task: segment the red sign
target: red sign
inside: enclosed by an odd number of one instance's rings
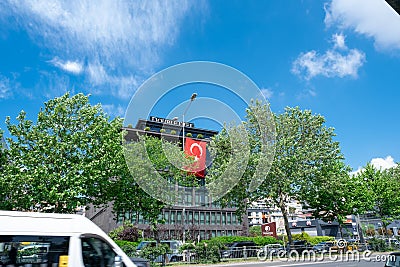
[[[189,156],[193,156],[195,161],[192,166],[188,167],[188,169],[187,170],[193,173],[198,177],[203,177],[203,179],[205,175],[206,159],[206,142],[201,141],[197,141],[190,138],[185,138],[185,154]]]
[[[263,224],[261,227],[262,236],[272,236],[276,238],[277,238],[276,227],[276,222],[270,222],[272,223]]]

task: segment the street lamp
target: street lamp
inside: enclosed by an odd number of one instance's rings
[[[191,104],[195,99],[197,97],[197,93],[193,93],[187,106],[182,115],[182,142],[183,152],[185,149],[185,115],[189,108]],[[184,189],[183,200],[183,208],[182,212],[183,218],[183,243],[185,243],[185,230],[186,218],[185,203],[186,193],[186,189]]]
[[[197,95],[197,93],[193,93],[190,99],[190,101],[187,106],[182,115],[182,124],[183,128],[182,135],[183,139],[182,137],[182,143],[183,149],[184,151],[185,145],[185,115],[189,108],[192,102],[196,99]]]

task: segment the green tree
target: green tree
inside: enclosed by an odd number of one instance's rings
[[[339,224],[340,233],[343,235],[342,229],[347,215],[364,213],[366,211],[371,207],[372,201],[371,197],[368,193],[368,187],[364,180],[357,176],[349,175],[350,168],[344,164],[340,159],[336,162],[334,162],[326,168],[321,169],[321,175],[317,175],[311,185],[302,189],[302,198],[308,208],[312,208],[314,217],[323,219],[325,221],[332,221],[336,220]]]
[[[60,97],[46,102],[38,114],[36,122],[26,119],[26,113],[22,110],[17,118],[17,124],[12,124],[10,117],[6,119],[7,128],[11,136],[8,140],[9,146],[9,163],[6,167],[5,175],[1,177],[2,183],[8,186],[6,197],[0,199],[0,208],[49,212],[73,213],[78,206],[85,206],[90,203],[97,205],[105,203],[109,200],[109,190],[113,184],[113,177],[117,177],[120,169],[118,153],[121,153],[121,120],[117,118],[112,120],[105,114],[99,104],[92,106],[89,102],[88,96],[81,94],[72,96],[68,93]]]
[[[221,201],[232,202],[239,206],[243,206],[253,199],[263,198],[270,201],[270,205],[278,206],[282,213],[289,242],[292,242],[288,219],[288,210],[287,203],[292,200],[302,200],[303,194],[303,188],[309,188],[318,176],[324,175],[324,171],[328,170],[333,162],[342,159],[338,142],[333,141],[334,129],[325,127],[325,120],[323,116],[314,114],[308,110],[303,111],[298,108],[286,108],[284,113],[273,116],[276,132],[276,137],[274,142],[275,152],[271,168],[258,171],[257,166],[264,164],[266,158],[271,157],[271,149],[264,150],[262,147],[263,139],[272,140],[271,136],[267,136],[260,131],[260,127],[266,127],[267,133],[271,133],[272,124],[267,122],[260,123],[259,116],[268,112],[268,106],[256,102],[247,109],[247,117],[243,126],[248,134],[250,152],[247,163],[236,168],[245,168],[243,176],[239,182]],[[216,149],[217,161],[216,167],[229,165],[232,151],[227,133],[223,133],[214,139]],[[259,179],[264,180],[256,191],[247,190],[253,179]],[[231,139],[236,137],[230,134]],[[243,159],[247,156],[243,153]]]
[[[275,119],[276,131],[277,132],[275,157],[271,169],[259,190],[260,195],[270,200],[275,206],[279,207],[282,212],[289,243],[292,239],[288,219],[288,212],[287,203],[292,200],[302,200],[304,196],[303,192],[303,188],[308,188],[314,183],[317,178],[321,179],[324,175],[326,171],[330,169],[333,163],[343,158],[340,151],[338,142],[333,140],[334,135],[334,129],[325,127],[325,120],[323,116],[317,114],[313,114],[310,110],[301,110],[297,107],[293,108],[286,108],[284,113],[276,115]]]
[[[371,197],[372,203],[369,210],[375,212],[381,219],[383,224],[384,232],[387,233],[387,225],[392,221],[400,217],[400,197],[398,193],[400,190],[400,168],[398,167],[385,170],[379,170],[375,168],[369,163],[357,176],[366,183],[368,189],[363,193]]]
[[[126,162],[125,167],[121,172],[120,177],[116,183],[115,192],[113,200],[114,205],[113,208],[116,213],[123,214],[127,212],[141,214],[145,220],[149,222],[155,239],[159,240],[157,224],[164,223],[163,219],[159,217],[164,207],[168,204],[164,200],[169,197],[170,203],[176,203],[181,195],[175,188],[176,185],[187,186],[193,186],[196,180],[194,176],[188,174],[183,170],[183,166],[188,166],[193,163],[193,159],[186,157],[178,144],[169,142],[159,138],[143,135],[138,135],[137,140],[127,142],[124,146],[124,153]],[[157,200],[154,196],[158,196]]]

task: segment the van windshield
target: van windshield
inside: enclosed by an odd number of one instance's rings
[[[65,236],[36,236],[14,235],[0,235],[0,266],[16,265],[21,266],[32,266],[32,264],[40,264],[40,266],[55,266],[52,264],[59,264],[61,256],[61,262],[67,258],[69,245],[69,237]]]

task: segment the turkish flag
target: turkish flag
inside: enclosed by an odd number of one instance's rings
[[[185,148],[184,150],[186,155],[191,156],[193,156],[195,161],[192,166],[188,167],[188,169],[187,170],[195,174],[195,176],[204,178],[205,177],[206,157],[206,142],[201,141],[197,141],[190,138],[185,138]]]

